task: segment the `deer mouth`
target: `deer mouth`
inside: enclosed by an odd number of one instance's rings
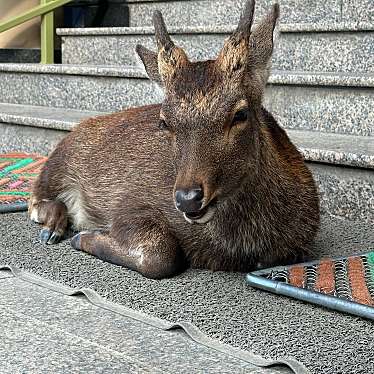
[[[214,199],[203,208],[201,210],[194,212],[183,213],[184,217],[185,218],[187,222],[192,223],[204,224],[209,222],[213,217],[216,211],[216,203],[215,199]]]

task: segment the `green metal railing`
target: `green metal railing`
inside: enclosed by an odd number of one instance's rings
[[[74,0],[40,0],[40,5],[37,6],[23,13],[4,22],[0,23],[0,33],[8,30],[34,18],[40,16],[42,17],[41,28],[41,63],[46,64],[50,64],[54,62],[54,10]]]

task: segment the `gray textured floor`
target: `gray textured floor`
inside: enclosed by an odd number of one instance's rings
[[[269,369],[262,369],[242,361],[200,345],[191,340],[183,331],[164,331],[132,319],[95,306],[83,297],[66,296],[12,276],[10,272],[0,271],[0,323],[2,327],[0,343],[0,351],[1,373],[116,373],[245,373],[272,374],[290,373],[287,368]]]
[[[73,287],[89,287],[110,300],[140,311],[173,322],[189,321],[212,338],[269,358],[293,357],[304,363],[312,373],[374,373],[374,363],[372,359],[374,326],[370,321],[328,310],[283,297],[277,296],[253,289],[245,284],[243,274],[190,270],[173,279],[158,281],[146,279],[126,269],[103,262],[80,252],[74,251],[66,241],[56,246],[43,246],[37,242],[38,226],[27,221],[23,212],[0,216],[0,264],[14,265],[45,277]],[[327,218],[322,221],[322,231],[316,245],[316,258],[325,255],[342,255],[365,251],[374,246],[374,226]]]

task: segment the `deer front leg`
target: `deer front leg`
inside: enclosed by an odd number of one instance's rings
[[[184,254],[180,248],[176,239],[169,230],[165,223],[148,219],[135,219],[131,223],[115,222],[110,232],[81,232],[73,237],[71,243],[74,248],[88,253],[108,262],[127,267],[140,273],[147,278],[160,279],[170,277],[182,271],[185,266]]]
[[[29,215],[31,220],[44,225],[39,236],[41,242],[45,244],[56,244],[61,240],[67,228],[68,222],[67,208],[64,203],[54,200],[49,200],[45,199],[41,200],[37,200],[33,197],[29,204]]]

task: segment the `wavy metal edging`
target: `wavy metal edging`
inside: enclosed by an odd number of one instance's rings
[[[105,299],[94,291],[88,288],[73,288],[59,284],[36,275],[29,273],[11,265],[4,264],[0,264],[0,270],[10,270],[13,275],[23,280],[62,294],[69,296],[73,296],[84,295],[89,302],[96,306],[118,314],[124,316],[131,318],[157,328],[167,331],[175,329],[181,329],[193,340],[197,343],[217,351],[231,356],[259,367],[268,367],[276,365],[284,365],[290,368],[297,374],[309,374],[310,372],[302,363],[290,357],[286,357],[275,360],[269,360],[262,357],[240,349],[233,347],[210,338],[202,332],[195,326],[188,322],[171,323],[165,320],[154,317],[118,304],[113,303]]]

